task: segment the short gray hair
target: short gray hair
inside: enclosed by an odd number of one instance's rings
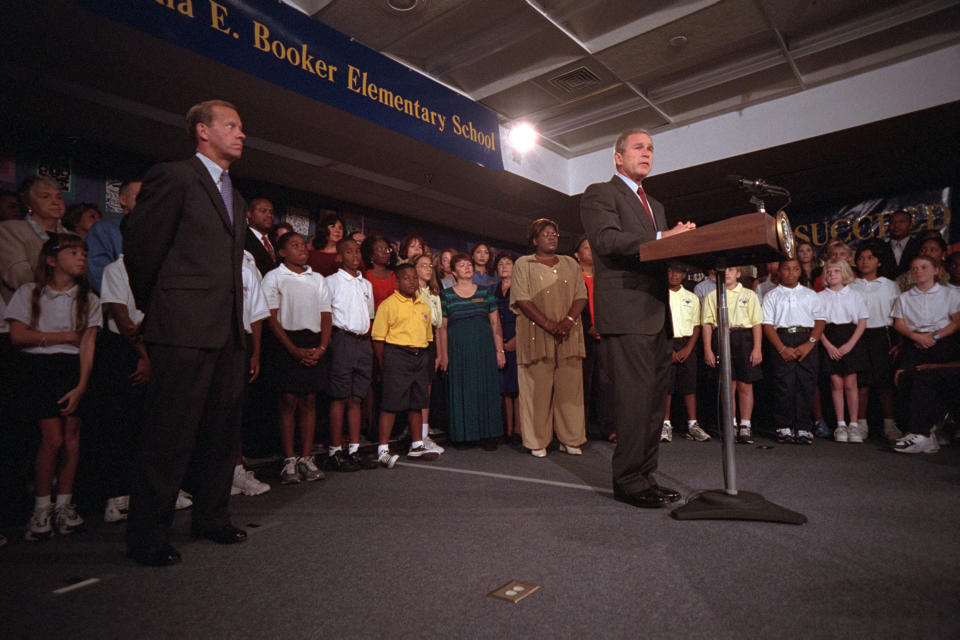
[[[627,130],[620,134],[615,143],[615,152],[621,154],[624,152],[626,141],[631,135],[640,134],[644,134],[652,138],[651,134],[646,129],[640,128],[633,128]]]

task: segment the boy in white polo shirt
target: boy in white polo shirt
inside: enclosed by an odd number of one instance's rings
[[[333,333],[330,346],[331,363],[327,393],[330,398],[330,446],[328,450],[327,468],[335,471],[356,472],[365,466],[359,454],[359,445],[363,400],[368,394],[372,380],[373,354],[369,335],[371,322],[375,314],[372,284],[362,276],[362,260],[359,246],[353,239],[343,239],[337,245],[341,263],[340,269],[326,279],[331,293]],[[347,453],[342,448],[342,434],[345,413],[347,419],[349,440]]]

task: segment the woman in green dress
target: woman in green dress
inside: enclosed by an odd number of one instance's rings
[[[500,402],[498,369],[506,364],[497,303],[492,290],[475,284],[472,280],[474,268],[470,255],[457,254],[450,260],[456,281],[454,286],[441,292],[443,319],[441,330],[441,369],[447,372],[447,387],[449,422],[448,438],[454,445],[480,441],[488,451],[495,449],[497,440],[503,433]]]

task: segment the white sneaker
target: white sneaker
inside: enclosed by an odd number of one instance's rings
[[[580,447],[568,446],[561,443],[559,445],[559,449],[561,452],[565,452],[570,455],[582,455],[582,451]]]
[[[434,451],[439,454],[443,454],[446,450],[441,446],[439,445],[429,437],[423,437],[423,443],[424,447],[429,451]]]
[[[427,449],[424,443],[416,447],[410,449],[407,454],[407,457],[426,461],[431,461],[437,459],[440,454],[434,450]]]
[[[935,436],[931,435],[927,435],[908,433],[894,443],[893,447],[895,451],[903,453],[936,453],[940,448]]]
[[[849,442],[849,437],[848,430],[846,425],[838,425],[834,432],[834,441],[841,443],[845,443]]]
[[[847,443],[863,443],[863,435],[859,424],[855,422],[851,422],[847,428]]]
[[[673,436],[673,428],[670,424],[664,423],[662,427],[660,439],[661,442],[672,442]]]
[[[317,466],[312,455],[299,458],[297,464],[297,470],[299,473],[301,478],[308,482],[325,479],[325,474]]]
[[[192,495],[180,489],[177,499],[175,507],[176,510],[181,510],[189,508],[193,505]]]
[[[378,461],[380,465],[388,469],[392,469],[395,465],[399,458],[398,454],[392,454],[389,450],[379,453],[378,457]]]
[[[37,541],[47,539],[53,536],[52,517],[55,509],[52,504],[46,507],[35,509],[29,521],[25,537],[26,541]]]
[[[698,422],[695,422],[694,424],[688,427],[688,430],[684,437],[698,442],[705,442],[710,440],[711,436],[700,426]]]
[[[260,481],[256,478],[253,471],[246,470],[242,467],[238,466],[235,470],[231,490],[231,495],[243,494],[249,496],[256,496],[270,491],[270,485]]]
[[[542,449],[537,449],[531,450],[531,454],[535,457],[542,458],[546,457],[547,453],[546,449],[544,448],[540,448]]]
[[[67,504],[55,508],[53,517],[55,531],[60,535],[68,535],[77,531],[84,525],[84,520],[79,515],[76,510],[76,506],[72,504]]]
[[[280,473],[281,484],[292,484],[299,483],[301,479],[297,466],[298,459],[295,457],[289,457],[284,460],[284,465]]]
[[[122,521],[128,519],[128,510],[129,496],[120,496],[107,499],[104,515],[104,521],[107,523],[113,523]]]
[[[892,442],[896,441],[904,437],[904,434],[897,428],[895,424],[885,425],[883,428],[883,434],[886,439]]]

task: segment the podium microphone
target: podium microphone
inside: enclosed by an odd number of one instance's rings
[[[732,184],[739,188],[751,193],[761,195],[775,195],[788,197],[790,194],[788,190],[782,187],[769,184],[761,179],[752,180],[741,176],[733,175],[729,175],[725,178],[725,182]]]

